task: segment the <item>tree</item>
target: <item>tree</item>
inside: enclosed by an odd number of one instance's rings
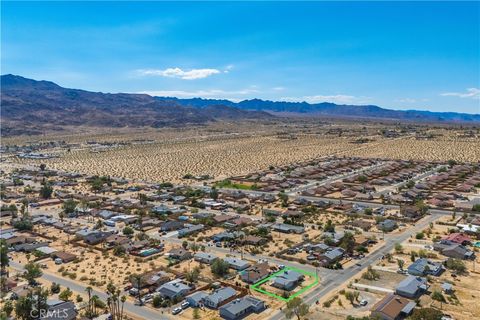
[[[188,245],[188,243],[185,239],[182,243],[182,245],[183,249],[187,249]]]
[[[107,306],[112,317],[112,320],[121,320],[123,317],[123,307],[124,303],[126,300],[125,296],[120,296],[121,290],[116,288],[114,284],[110,282],[107,286],[107,292],[108,296],[107,301]]]
[[[308,314],[309,309],[308,305],[304,303],[302,299],[298,297],[296,297],[291,300],[287,302],[286,309],[283,311],[285,312],[285,316],[289,319],[293,317],[294,316],[296,316],[297,320],[300,320],[302,316],[303,317]]]
[[[441,304],[441,310],[445,301],[446,303],[446,300],[442,293],[440,291],[436,290],[431,295],[432,300],[439,301]]]
[[[7,300],[4,304],[2,310],[8,318],[9,317],[10,317],[14,308],[14,307],[11,301]]]
[[[347,253],[352,254],[355,247],[355,240],[354,235],[350,232],[345,232],[344,236],[341,241],[340,243],[340,247],[344,249]]]
[[[66,287],[59,295],[59,299],[65,301],[69,301],[73,293],[70,289],[70,288]]]
[[[51,196],[53,192],[53,188],[51,186],[49,182],[44,182],[40,190],[40,196],[45,199],[49,199]]]
[[[335,231],[335,226],[331,219],[328,219],[324,227],[324,231],[326,232],[330,232],[334,233]]]
[[[50,288],[50,292],[53,294],[58,294],[60,292],[61,288],[60,284],[58,284],[54,282],[53,281]]]
[[[403,246],[399,243],[395,243],[395,247],[394,248],[396,253],[403,253]]]
[[[153,298],[152,303],[153,307],[155,308],[159,308],[161,306],[162,300],[161,296],[159,295],[157,295]]]
[[[72,199],[69,199],[65,201],[62,206],[63,210],[64,213],[67,214],[73,213],[75,211],[75,207],[76,209],[78,203]]]
[[[349,300],[349,301],[352,306],[354,305],[355,297],[352,291],[346,291],[345,294],[346,299]]]
[[[140,304],[142,303],[140,293],[141,288],[143,284],[143,279],[142,275],[138,274],[134,274],[130,276],[130,280],[134,288],[137,289],[137,297]]]
[[[440,310],[432,308],[415,308],[409,319],[414,320],[441,320],[443,316],[443,314]]]
[[[200,274],[200,270],[197,266],[190,271],[188,272],[184,272],[186,281],[193,283],[197,282]]]
[[[28,262],[24,267],[25,271],[23,275],[24,277],[31,285],[36,283],[35,279],[41,277],[43,274],[39,264],[32,262]]]
[[[229,264],[222,259],[218,259],[218,258],[214,260],[211,266],[211,272],[217,276],[223,276],[227,274],[228,274],[229,266]]]
[[[447,268],[455,271],[461,274],[465,273],[467,269],[465,263],[462,261],[458,259],[452,258],[448,258],[448,259],[446,262],[446,266]]]
[[[94,316],[93,310],[92,293],[93,290],[92,287],[89,286],[85,288],[86,293],[87,291],[88,297],[88,302],[86,314],[87,318],[88,318],[92,319]]]
[[[138,209],[136,212],[138,216],[138,223],[140,231],[144,232],[143,231],[143,218],[144,218],[146,214],[145,210],[141,209]]]
[[[212,187],[210,193],[210,198],[214,199],[215,200],[219,199],[218,198],[218,190],[214,187]]]
[[[125,247],[121,246],[122,245],[118,245],[113,248],[113,254],[116,256],[123,256],[126,252],[126,251]]]
[[[126,236],[130,236],[134,234],[134,232],[133,228],[132,228],[128,226],[126,226],[125,228],[124,226],[123,233]]]
[[[193,311],[193,319],[200,319],[199,309],[198,308],[194,308]]]
[[[38,310],[47,310],[48,308],[47,300],[48,296],[48,290],[40,287],[32,290],[25,296],[21,297],[16,301],[15,306],[15,313],[16,319],[28,320],[40,318],[40,313],[39,315]]]
[[[5,240],[1,238],[0,243],[0,268],[2,276],[6,271],[9,265],[8,248]]]
[[[405,262],[405,261],[401,259],[397,259],[397,263],[400,270],[404,270],[403,269]]]

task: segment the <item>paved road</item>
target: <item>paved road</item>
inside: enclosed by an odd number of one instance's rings
[[[162,314],[161,312],[153,310],[147,307],[135,306],[132,302],[127,301],[124,305],[124,310],[128,313],[140,318],[145,319],[174,319],[174,316],[167,314]],[[59,284],[63,287],[68,287],[74,292],[84,294],[87,292],[85,290],[87,286],[77,282],[46,272],[44,272],[42,278],[50,282],[54,282]],[[108,295],[103,292],[94,289],[92,292],[93,295],[97,295],[99,297],[105,302],[108,297]],[[15,269],[20,271],[24,271],[23,265],[12,261],[10,261],[10,266]]]

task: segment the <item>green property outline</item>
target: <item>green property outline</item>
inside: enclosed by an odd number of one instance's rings
[[[286,266],[286,267],[272,274],[266,278],[259,281],[251,286],[251,290],[252,289],[256,291],[278,299],[282,301],[287,302],[303,293],[319,283],[319,279],[317,275],[313,273],[293,267]],[[275,294],[259,288],[260,285],[268,281],[273,278],[287,270],[292,270],[315,278],[313,283],[303,288],[297,292],[287,298],[282,297]]]

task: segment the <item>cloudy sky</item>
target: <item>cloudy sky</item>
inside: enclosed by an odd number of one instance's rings
[[[144,92],[162,96],[224,98],[235,100],[254,98],[277,100],[318,102],[326,101],[349,104],[376,104],[387,108],[480,113],[480,2],[457,3],[441,2],[410,3],[388,2],[269,3],[265,2],[243,3],[193,3],[131,2],[33,3],[2,1],[1,74],[10,73],[32,78],[50,80],[67,87],[108,92]]]

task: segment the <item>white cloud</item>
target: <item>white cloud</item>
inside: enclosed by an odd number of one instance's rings
[[[287,88],[280,86],[276,87],[271,88],[275,91],[283,91]]]
[[[176,90],[170,90],[148,91],[139,92],[137,93],[147,94],[153,96],[171,97],[186,98],[194,98],[198,97],[203,98],[228,99],[234,101],[238,101],[246,98],[247,97],[239,98],[239,96],[245,96],[260,93],[255,89],[250,88],[246,89],[229,91],[219,89],[199,90],[192,91]]]
[[[403,98],[401,99],[397,99],[396,102],[405,103],[414,103],[418,101],[416,99],[408,98]]]
[[[348,95],[338,95],[318,95],[298,97],[284,97],[280,100],[291,101],[298,101],[296,102],[305,101],[311,103],[330,102],[338,104],[366,104],[371,102],[371,98],[367,97],[359,97]]]
[[[453,96],[463,98],[465,98],[480,99],[480,89],[478,88],[468,88],[465,90],[467,91],[462,93],[458,92],[452,92],[442,93],[439,95],[444,96]]]
[[[219,74],[221,72],[217,69],[211,69],[207,68],[203,69],[192,69],[187,71],[177,67],[173,68],[168,68],[163,70],[153,69],[147,69],[137,70],[140,75],[147,76],[161,76],[165,77],[178,78],[186,80],[193,80],[205,78],[215,74]]]

